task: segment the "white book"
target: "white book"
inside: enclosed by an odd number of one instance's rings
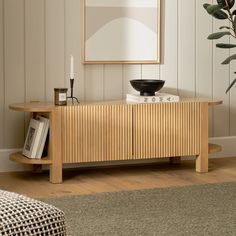
[[[126,97],[126,101],[132,102],[143,103],[152,103],[169,102],[178,102],[179,100],[179,96],[165,93],[156,93],[156,95],[154,96],[141,96],[138,94],[127,94]]]
[[[39,145],[37,151],[36,156],[35,158],[39,159],[43,156],[42,155],[44,148],[48,132],[49,128],[49,119],[39,115],[37,115],[36,118],[38,120],[44,124],[42,133],[40,138]]]
[[[22,154],[29,158],[35,158],[36,156],[36,155],[40,140],[43,130],[44,123],[38,120],[31,118],[28,129],[26,138],[23,149]]]

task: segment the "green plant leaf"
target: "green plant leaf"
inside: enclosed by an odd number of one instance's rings
[[[236,54],[229,56],[226,60],[221,63],[222,64],[229,64],[231,61],[236,59]]]
[[[226,0],[217,0],[218,5],[225,9],[227,9],[227,7],[225,1]],[[230,10],[234,5],[235,1],[236,0],[227,0],[227,2]]]
[[[219,11],[214,11],[211,15],[217,19],[221,20],[228,19],[228,15],[224,12],[221,10],[217,10]],[[208,7],[213,6],[215,6],[207,3],[206,3],[202,5],[204,6],[203,7],[207,10]]]
[[[226,35],[230,35],[232,34],[228,31],[222,31],[224,32],[220,32],[214,33],[209,35],[208,38],[209,39],[211,40],[218,39]]]
[[[220,11],[214,12],[212,15],[213,17],[217,19],[222,20],[228,19],[228,15],[224,12],[221,10]]]
[[[225,94],[226,93],[233,87],[233,86],[236,82],[236,80],[235,78],[226,90]]]
[[[208,9],[206,8],[212,4],[204,3],[203,6],[205,9]]]
[[[220,29],[232,29],[228,26],[222,26],[220,27],[218,28]]]
[[[223,43],[220,43],[216,44],[216,47],[221,48],[225,48],[227,49],[231,48],[235,48],[236,46],[235,44],[227,44]]]
[[[213,13],[218,11],[222,9],[222,7],[218,5],[209,5],[206,9],[209,14],[212,15]]]

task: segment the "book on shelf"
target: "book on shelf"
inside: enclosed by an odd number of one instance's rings
[[[40,159],[42,156],[44,148],[46,141],[47,136],[49,128],[49,119],[45,117],[38,115],[36,116],[36,120],[39,120],[37,121],[43,122],[44,126],[43,125],[43,130],[40,138],[39,145],[37,150],[36,157],[34,158]]]
[[[156,95],[154,96],[142,96],[138,94],[127,94],[126,97],[126,101],[130,102],[143,103],[153,103],[170,102],[178,102],[179,100],[179,96],[171,94],[163,93],[156,93]]]
[[[29,158],[36,158],[37,152],[42,134],[44,125],[44,123],[38,120],[31,118],[30,121],[26,137],[23,149],[22,154]]]

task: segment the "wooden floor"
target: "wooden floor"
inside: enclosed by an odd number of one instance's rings
[[[132,190],[138,189],[157,188],[192,185],[198,184],[215,183],[236,181],[236,158],[209,159],[209,172],[204,174],[195,173],[195,161],[182,161],[182,163],[178,165],[172,165],[167,162],[151,164],[143,166],[130,166],[98,168],[66,170],[63,171],[63,184],[52,184],[48,182],[48,172],[38,173],[21,172],[15,173],[0,173],[0,189],[2,189],[15,192],[33,197],[44,197],[70,195],[87,194],[102,192],[108,192]]]

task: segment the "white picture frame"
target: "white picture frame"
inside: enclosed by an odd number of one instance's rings
[[[36,158],[36,155],[40,140],[43,130],[44,123],[32,118],[31,118],[28,129],[24,145],[22,153],[25,156],[29,158]]]
[[[161,32],[160,28],[161,12],[161,0],[82,0],[83,4],[83,43],[82,47],[84,64],[145,64],[156,64],[160,63],[160,44]]]
[[[46,141],[47,136],[49,129],[49,119],[40,115],[38,115],[36,116],[36,120],[37,120],[43,123],[43,128],[41,136],[39,142],[38,148],[36,153],[36,157],[34,158],[38,159],[42,158],[42,156],[44,148]]]

